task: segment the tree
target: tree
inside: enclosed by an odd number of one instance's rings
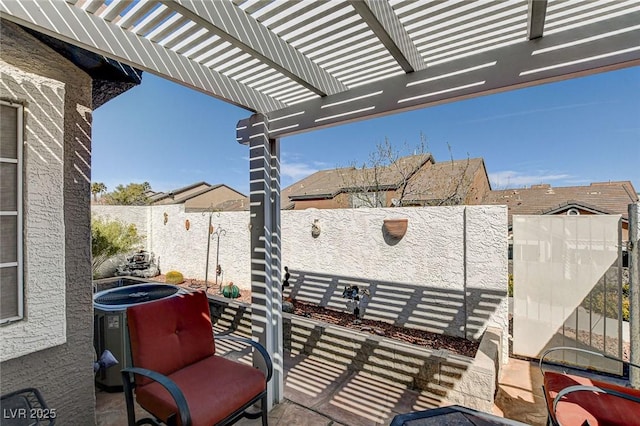
[[[142,243],[143,239],[138,233],[135,225],[129,224],[116,220],[111,221],[94,216],[93,215],[91,225],[92,270],[94,277],[99,267],[109,259],[114,256],[130,252],[137,248]]]
[[[98,201],[97,200],[97,195],[103,193],[107,191],[107,186],[102,182],[92,182],[91,185],[91,194],[92,192],[94,198],[94,202]]]
[[[107,193],[104,197],[105,203],[111,205],[146,205],[150,203],[150,201],[146,193],[151,190],[151,186],[147,181],[142,183],[131,183],[125,186],[121,184],[117,186],[113,192]]]
[[[427,162],[435,163],[431,155],[426,152],[426,139],[421,133],[419,145],[412,149],[406,144],[402,153],[385,138],[384,143],[376,145],[376,150],[369,155],[369,160],[358,167],[345,168],[338,171],[343,179],[343,191],[349,195],[349,207],[373,207],[427,205],[456,205],[464,202],[464,191],[473,178],[467,172],[469,168],[470,160],[454,162],[450,146],[448,145],[451,161],[447,167],[438,163],[438,174],[427,179],[413,179],[416,174],[421,173],[421,166]]]

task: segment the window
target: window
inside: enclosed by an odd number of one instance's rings
[[[22,226],[22,122],[23,106],[0,100],[0,322],[3,323],[23,318],[23,303]]]
[[[568,210],[566,214],[569,215],[580,215],[580,211],[574,208],[572,208]]]
[[[385,192],[358,192],[351,195],[351,208],[370,207],[384,207],[383,200],[384,202]]]

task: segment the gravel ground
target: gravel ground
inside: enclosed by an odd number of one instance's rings
[[[176,285],[186,288],[190,290],[205,290],[205,281],[203,280],[192,279],[188,278],[182,283]],[[247,290],[241,289],[239,298],[233,300],[244,303],[251,303],[251,291]],[[220,284],[216,285],[214,280],[209,280],[208,283],[209,288],[207,292],[212,295],[220,295],[218,288]],[[150,280],[166,283],[166,278],[164,274],[151,278]],[[228,285],[228,282],[224,282],[223,285]]]

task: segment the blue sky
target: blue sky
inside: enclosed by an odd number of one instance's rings
[[[547,182],[555,186],[572,186],[612,180],[630,180],[640,192],[640,66],[616,71],[461,101],[288,137],[281,140],[282,188],[318,170],[364,163],[385,137],[399,149],[418,146],[421,133],[425,136],[428,150],[440,161],[450,160],[449,145],[455,159],[483,157],[494,189],[520,187]],[[105,183],[111,192],[118,184],[148,181],[155,191],[166,191],[202,181],[212,184],[224,183],[248,195],[248,148],[235,142],[236,122],[251,115],[248,111],[187,88],[145,73],[142,84],[119,96],[94,111],[93,130],[92,181]]]

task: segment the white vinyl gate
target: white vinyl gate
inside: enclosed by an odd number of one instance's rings
[[[604,353],[618,358],[622,358],[622,312],[621,215],[543,216],[513,216],[513,269],[514,277],[513,354],[537,358],[548,348],[558,346],[572,346]],[[622,374],[622,364],[599,357],[578,354],[573,351],[559,351],[553,360],[616,374]]]

